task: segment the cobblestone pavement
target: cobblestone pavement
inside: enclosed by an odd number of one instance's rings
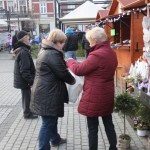
[[[14,89],[13,86],[13,70],[14,60],[11,59],[11,55],[0,51],[0,150],[38,150],[38,144],[37,142],[39,129],[40,127],[41,121],[40,117],[34,120],[25,120],[22,115],[21,100],[21,94],[20,90]],[[56,148],[52,148],[52,150],[88,150],[88,140],[87,129],[86,118],[83,116],[78,114],[77,107],[78,103],[72,104],[65,105],[65,116],[59,119],[59,123],[58,128],[60,134],[63,138],[67,138],[67,144],[64,144]],[[148,147],[146,138],[141,138],[136,135],[136,133],[127,122],[127,131],[132,137],[131,145],[130,150],[150,150]],[[99,139],[99,150],[108,150],[109,146],[108,142],[102,122],[100,117],[99,135],[98,133]],[[117,114],[113,114],[113,119],[116,131],[118,137],[123,131],[123,125],[122,118]]]

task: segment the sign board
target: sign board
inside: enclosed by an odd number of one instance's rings
[[[111,29],[110,31],[110,35],[113,36],[115,36],[115,29]]]

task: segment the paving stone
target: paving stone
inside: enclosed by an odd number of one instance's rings
[[[0,96],[1,94],[0,101],[0,150],[38,150],[38,136],[40,128],[41,122],[41,118],[36,119],[32,120],[25,120],[22,115],[21,98],[21,94],[20,90],[13,88],[13,70],[14,60],[10,60],[10,56],[2,58],[2,55],[0,55],[0,65],[1,63],[0,72]],[[52,150],[89,150],[88,143],[88,133],[86,117],[78,114],[77,107],[78,107],[78,103],[73,104],[65,104],[65,117],[58,119],[58,130],[62,138],[67,138],[67,144],[64,144],[58,147],[51,147]],[[147,142],[146,138],[142,138],[137,136],[136,131],[132,129],[132,128],[127,121],[127,133],[131,133],[130,134],[132,138],[130,150],[150,150],[150,147],[147,146]],[[99,118],[99,130],[98,134],[99,138],[98,143],[98,150],[109,150],[109,145],[102,120],[103,119]],[[123,132],[123,120],[121,116],[115,113],[113,115],[113,121],[116,129],[117,137]]]

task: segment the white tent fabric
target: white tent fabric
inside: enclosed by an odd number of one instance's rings
[[[0,19],[0,27],[3,26],[7,26],[7,22],[2,19]]]
[[[60,19],[61,22],[65,24],[72,23],[82,23],[80,24],[84,23],[95,22],[95,19],[97,15],[97,13],[100,8],[95,4],[89,1],[86,1],[86,2],[79,6],[79,7],[72,11],[68,14],[65,16],[61,18]]]

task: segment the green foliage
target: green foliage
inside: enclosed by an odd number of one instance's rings
[[[141,123],[139,124],[138,124],[136,128],[140,130],[147,130],[148,129],[148,125],[144,124],[146,123]]]
[[[139,108],[137,112],[137,116],[139,116],[141,121],[149,125],[150,127],[150,109],[141,102],[139,106]]]
[[[139,72],[136,76],[136,80],[140,82],[141,80],[142,82],[142,77],[140,73]]]
[[[31,54],[33,58],[37,58],[38,52],[39,52],[39,48],[37,44],[33,44],[32,46],[31,44]]]
[[[84,50],[82,49],[82,45],[79,41],[78,45],[77,56],[78,57],[85,57]]]
[[[136,113],[138,106],[138,102],[140,101],[136,98],[132,96],[127,92],[120,94],[117,96],[115,98],[114,111],[116,112],[120,112],[126,115],[131,115],[129,116],[133,115],[133,117]]]
[[[127,83],[133,83],[134,82],[134,78],[132,77],[128,78],[125,79]]]
[[[131,137],[129,135],[125,134],[121,134],[119,137],[119,138],[129,140],[131,140]]]

